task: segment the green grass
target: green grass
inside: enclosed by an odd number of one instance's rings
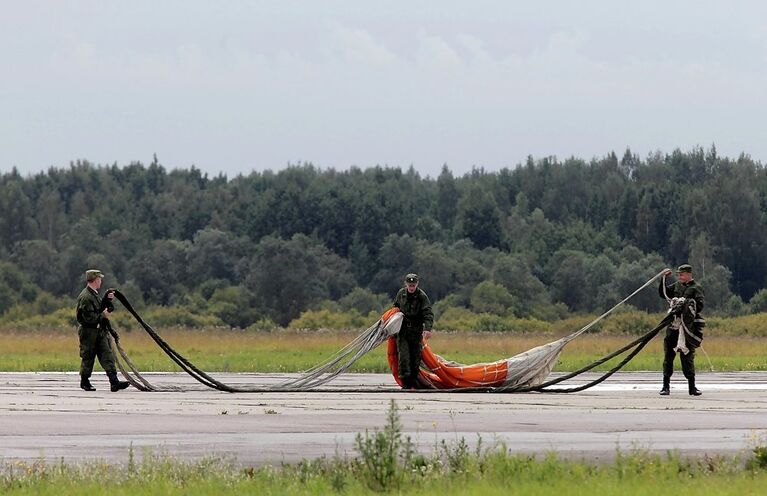
[[[582,463],[553,460],[532,461],[523,457],[499,456],[492,460],[487,460],[481,470],[437,476],[431,474],[411,476],[399,486],[388,491],[376,491],[354,476],[353,470],[342,466],[334,467],[333,462],[319,462],[313,467],[293,467],[282,469],[240,469],[214,461],[189,464],[177,461],[165,461],[156,469],[125,473],[125,467],[101,465],[83,467],[65,466],[48,471],[38,470],[28,476],[5,479],[0,486],[3,495],[110,495],[114,496],[235,494],[242,495],[317,495],[339,494],[359,495],[383,493],[444,496],[453,495],[550,495],[563,496],[626,495],[630,496],[666,494],[698,496],[704,494],[743,496],[764,494],[767,475],[763,472],[690,473],[685,465],[674,459],[656,459],[652,468],[643,470],[640,474],[621,474],[616,466],[597,467]]]
[[[299,372],[324,361],[357,334],[348,332],[301,332],[297,331],[253,332],[226,330],[200,330],[166,329],[160,334],[178,351],[202,369],[211,372]],[[79,366],[77,331],[47,330],[0,330],[0,371],[76,371]],[[507,333],[460,333],[437,333],[431,340],[432,350],[446,358],[467,364],[491,361],[506,358],[557,338],[550,335],[518,335]],[[767,338],[742,336],[708,336],[703,344],[716,371],[767,370]],[[575,370],[619,348],[632,340],[635,336],[607,334],[589,334],[580,337],[566,347],[555,370],[562,371]],[[141,371],[178,371],[175,365],[143,331],[122,332],[122,344]],[[659,335],[624,368],[628,371],[659,370],[662,362],[662,340]],[[352,369],[356,372],[389,372],[384,345],[360,360]],[[708,370],[708,361],[703,353],[699,352],[695,363],[700,371]],[[605,370],[617,363],[616,359],[596,370]]]
[[[484,447],[480,438],[475,449],[470,449],[463,438],[452,443],[442,442],[435,445],[430,455],[417,453],[409,438],[402,436],[397,405],[392,400],[384,428],[379,431],[360,433],[356,439],[356,456],[349,458],[323,458],[280,467],[241,467],[232,460],[208,458],[193,463],[148,453],[137,462],[132,449],[125,464],[90,463],[78,465],[47,463],[43,459],[31,464],[6,462],[0,465],[0,493],[7,495],[46,495],[91,494],[142,496],[159,494],[167,495],[248,494],[260,495],[325,494],[349,494],[488,495],[558,495],[589,496],[605,494],[638,495],[679,494],[755,495],[763,493],[767,478],[765,448],[756,446],[748,459],[720,457],[684,458],[672,452],[662,457],[645,452],[617,453],[614,462],[598,465],[584,461],[563,460],[552,453],[540,456],[511,455],[504,446]]]

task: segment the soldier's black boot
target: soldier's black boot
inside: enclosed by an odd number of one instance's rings
[[[96,389],[90,382],[88,377],[83,377],[81,376],[80,386],[82,390],[89,391],[95,391]]]
[[[417,380],[415,379],[411,376],[406,376],[408,377],[403,378],[402,389],[405,390],[413,390],[417,388]]]
[[[698,396],[702,395],[702,392],[696,387],[694,378],[688,380],[689,395],[694,396]]]
[[[406,390],[410,388],[410,380],[409,376],[400,376],[401,382],[401,389]]]
[[[663,386],[659,393],[659,394],[664,396],[670,394],[670,377],[668,377],[664,376],[663,381]]]
[[[118,380],[116,372],[112,372],[107,374],[110,382],[110,388],[112,392],[116,392],[125,389],[130,386],[130,382],[120,381]]]

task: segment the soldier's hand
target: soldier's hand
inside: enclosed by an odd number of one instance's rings
[[[104,309],[102,313],[104,317],[108,317],[107,318],[111,315],[111,311],[108,309]]]
[[[432,331],[431,330],[427,330],[423,332],[423,336],[425,340],[429,340],[432,335]]]
[[[672,274],[673,273],[672,269],[668,268],[665,268],[662,273],[663,276],[668,276]]]

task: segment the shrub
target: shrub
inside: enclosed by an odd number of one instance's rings
[[[7,328],[26,329],[57,328],[71,328],[77,325],[74,309],[68,308],[61,308],[50,313],[44,314],[35,314],[35,313],[20,315],[14,311],[10,312],[4,316],[0,321],[0,325]],[[15,309],[20,306],[16,306]]]
[[[551,304],[535,305],[530,308],[530,316],[536,319],[544,321],[551,322],[563,319],[569,315],[569,311],[567,307],[564,303],[558,302],[560,303]]]
[[[270,319],[265,317],[260,319],[256,321],[246,328],[246,331],[252,332],[255,331],[271,331],[279,329],[278,325]]]
[[[648,314],[644,312],[633,310],[635,311],[622,312],[609,316],[601,322],[601,331],[605,333],[616,334],[623,334],[642,335],[656,327],[663,318],[663,314]]]
[[[499,316],[490,314],[480,314],[471,327],[470,330],[480,332],[495,332],[514,331],[514,330],[505,319]]]
[[[500,332],[525,333],[546,333],[550,332],[551,328],[550,324],[534,319],[522,319],[511,316],[505,317],[501,317],[489,314],[480,314],[476,316],[469,329],[478,332]]]
[[[355,310],[361,314],[367,314],[370,312],[382,313],[391,304],[391,300],[388,296],[380,294],[376,294],[365,288],[355,287],[352,291],[340,299],[338,303],[343,310],[348,311]]]
[[[760,313],[756,314],[729,318],[713,317],[707,318],[707,329],[714,331],[721,335],[736,336],[747,336],[762,337],[767,336],[767,313]]]
[[[470,330],[478,315],[468,309],[461,307],[451,307],[446,309],[438,319],[438,328],[444,330]]]
[[[516,309],[516,298],[502,285],[489,281],[484,281],[476,286],[471,294],[471,305],[473,310],[480,313],[489,313],[499,315],[505,314]]]
[[[303,312],[300,316],[289,323],[288,327],[294,329],[309,329],[313,330],[322,329],[332,329],[336,330],[365,328],[373,324],[380,316],[376,313],[374,317],[366,315],[364,316],[355,311],[345,312],[333,312],[326,309],[320,310],[310,310]]]
[[[574,315],[552,323],[552,332],[558,335],[563,334],[569,334],[580,329],[589,323],[597,317],[596,315]],[[601,330],[601,323],[595,326],[590,332],[597,332]]]
[[[221,327],[226,325],[218,317],[210,315],[200,315],[193,313],[187,308],[178,306],[166,307],[154,306],[156,307],[149,307],[147,311],[143,312],[142,316],[145,321],[154,327],[187,327],[192,328]]]
[[[487,332],[545,333],[551,332],[552,324],[533,318],[518,318],[511,315],[503,317],[486,313],[478,314],[461,307],[447,308],[438,320],[436,327],[441,330],[457,330]]]

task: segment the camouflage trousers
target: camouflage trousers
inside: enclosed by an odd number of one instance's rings
[[[404,383],[408,384],[416,379],[420,369],[423,332],[402,328],[397,337],[398,363],[398,374]]]
[[[677,333],[667,335],[664,339],[664,352],[663,373],[664,379],[670,378],[673,373],[673,363],[677,355],[679,355],[683,373],[688,380],[695,380],[695,368],[694,364],[695,354],[695,350],[691,348],[687,354],[678,353],[673,350],[677,344]]]
[[[82,378],[89,378],[93,370],[95,360],[97,357],[101,366],[107,374],[112,373],[116,373],[116,368],[114,356],[109,343],[107,332],[96,328],[80,327],[78,332],[79,336],[79,348],[81,361],[80,374]]]

